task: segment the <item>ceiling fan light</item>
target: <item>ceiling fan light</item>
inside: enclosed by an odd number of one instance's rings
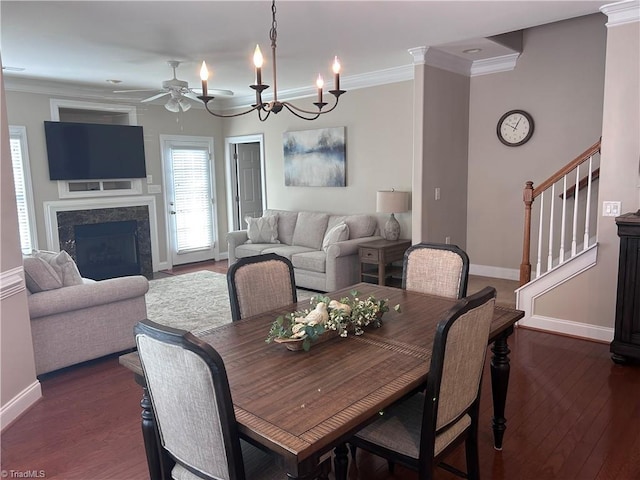
[[[179,112],[180,108],[178,101],[174,98],[172,98],[165,104],[165,108],[169,111],[176,113]]]
[[[178,101],[179,106],[181,107],[183,112],[184,112],[188,111],[191,107],[192,105],[187,101],[183,98],[182,98],[178,100]]]

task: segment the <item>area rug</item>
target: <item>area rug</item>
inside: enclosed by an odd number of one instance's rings
[[[231,322],[231,314],[227,283],[225,275],[209,271],[199,271],[181,275],[153,280],[149,281],[149,290],[146,295],[147,317],[156,323],[190,331],[196,334],[201,334],[226,323]],[[315,293],[298,289],[298,300],[309,298]]]

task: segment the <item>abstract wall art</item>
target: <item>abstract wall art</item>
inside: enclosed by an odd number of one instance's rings
[[[334,127],[302,131],[288,132],[283,133],[284,168],[285,186],[334,187],[346,187],[346,158],[345,127]]]

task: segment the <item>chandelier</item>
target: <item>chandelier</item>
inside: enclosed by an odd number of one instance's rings
[[[288,101],[278,101],[276,58],[276,51],[277,29],[275,0],[272,1],[272,24],[269,35],[271,40],[273,75],[273,99],[267,103],[262,100],[262,92],[270,87],[262,82],[262,71],[263,57],[258,45],[254,53],[254,61],[256,77],[255,84],[250,86],[256,93],[256,102],[247,110],[238,113],[226,114],[213,111],[209,106],[209,102],[215,98],[207,93],[207,82],[209,75],[205,62],[203,62],[200,74],[202,82],[202,95],[197,97],[203,101],[207,111],[214,116],[226,118],[241,116],[257,110],[259,121],[265,121],[271,113],[277,114],[284,108],[299,118],[306,120],[315,120],[322,114],[329,113],[337,107],[340,95],[347,91],[340,89],[340,64],[336,56],[333,63],[334,83],[334,89],[327,92],[334,96],[335,102],[331,108],[324,110],[322,109],[329,104],[323,101],[323,90],[324,82],[322,76],[318,75],[316,83],[317,91],[317,101],[312,103],[318,110],[309,110],[298,107]]]

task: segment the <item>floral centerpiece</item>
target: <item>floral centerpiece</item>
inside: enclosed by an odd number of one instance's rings
[[[360,335],[364,333],[364,327],[371,326],[378,328],[382,325],[382,315],[389,310],[388,299],[377,299],[373,296],[362,299],[357,291],[353,290],[350,295],[339,300],[332,300],[326,296],[317,295],[310,299],[310,309],[306,309],[280,316],[273,322],[266,340],[267,344],[273,341],[281,343],[290,342],[301,343],[303,350],[308,351],[312,343],[324,337],[338,335],[342,337],[347,337],[349,333]],[[395,305],[394,310],[400,312],[400,305]]]

